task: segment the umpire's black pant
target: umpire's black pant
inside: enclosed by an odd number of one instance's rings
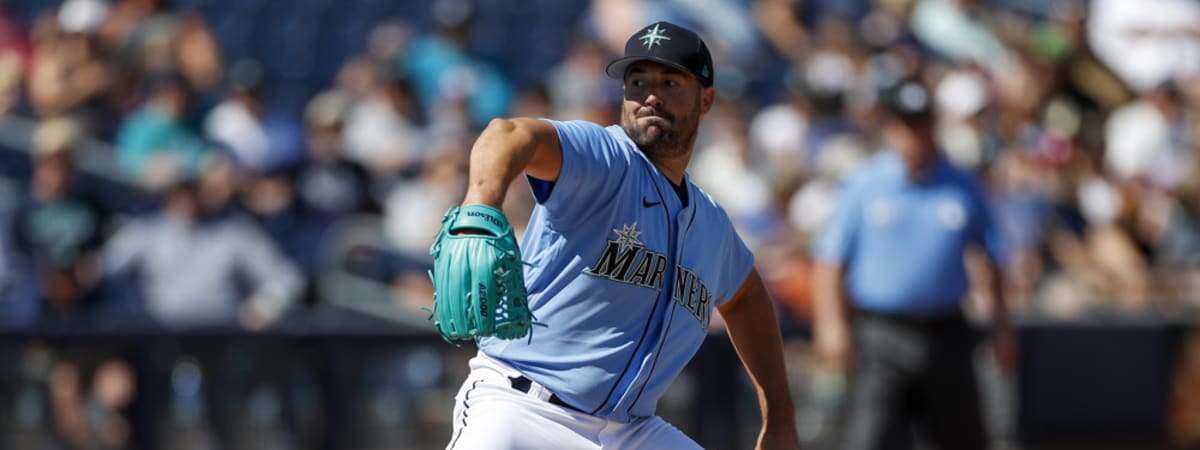
[[[977,334],[961,315],[928,319],[920,319],[856,312],[852,324],[856,359],[847,399],[842,448],[849,450],[884,449],[913,449],[916,430],[940,450],[975,450],[987,447],[972,356]]]

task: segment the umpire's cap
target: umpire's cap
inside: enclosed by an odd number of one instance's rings
[[[707,46],[695,32],[668,22],[660,21],[647,26],[630,37],[625,46],[624,56],[611,62],[607,67],[606,74],[613,79],[623,79],[627,67],[632,63],[643,60],[650,60],[675,67],[693,75],[706,87],[712,86],[714,78],[711,55]]]
[[[933,116],[932,106],[933,98],[928,89],[919,79],[909,78],[900,81],[889,87],[883,88],[880,99],[880,106],[885,113],[896,119],[910,124],[928,122]]]

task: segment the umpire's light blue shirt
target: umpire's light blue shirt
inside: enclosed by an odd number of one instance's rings
[[[813,254],[820,263],[844,264],[846,270],[845,287],[851,302],[861,309],[882,313],[927,316],[957,313],[969,286],[963,258],[965,246],[974,243],[983,244],[994,261],[1004,261],[1004,248],[980,187],[971,175],[958,170],[940,157],[923,179],[910,179],[903,159],[892,151],[884,151],[869,160],[843,180],[835,211],[817,238]]]

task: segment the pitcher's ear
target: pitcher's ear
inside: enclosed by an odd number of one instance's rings
[[[713,105],[715,101],[715,87],[708,87],[702,88],[701,95],[702,110],[701,111],[702,114],[706,114],[710,110]]]

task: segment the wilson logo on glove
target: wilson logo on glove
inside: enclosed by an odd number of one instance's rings
[[[489,214],[477,211],[467,211],[466,213],[467,217],[476,218],[480,218],[486,220],[490,222],[494,225],[499,228],[504,228],[508,227],[508,224],[501,215],[499,219]],[[468,205],[471,206],[476,206],[474,205]]]

